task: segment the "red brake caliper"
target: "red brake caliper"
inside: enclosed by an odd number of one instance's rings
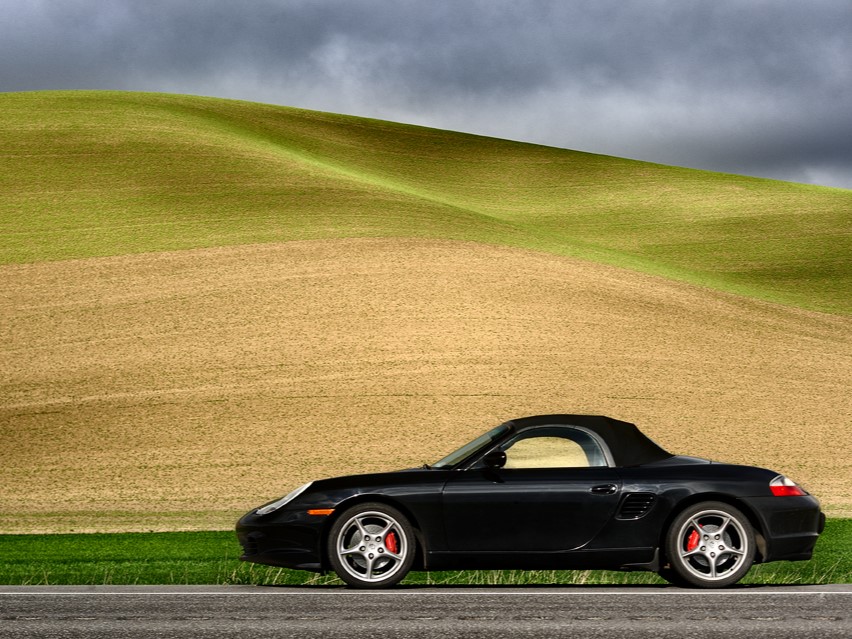
[[[387,548],[391,553],[398,554],[398,542],[396,534],[393,532],[389,532],[385,539],[385,544]]]
[[[700,538],[700,534],[697,530],[693,529],[687,540],[687,546],[686,550],[689,552],[693,551],[698,546]]]

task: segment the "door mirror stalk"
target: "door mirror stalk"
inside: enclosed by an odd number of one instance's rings
[[[505,466],[507,459],[506,453],[501,450],[494,450],[485,455],[483,462],[486,467],[490,469],[499,469]]]

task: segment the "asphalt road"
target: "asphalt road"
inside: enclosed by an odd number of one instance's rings
[[[852,637],[852,585],[742,588],[711,592],[649,587],[406,588],[389,591],[362,592],[339,588],[209,587],[176,586],[172,587],[0,587],[0,637],[6,638],[116,638],[158,637],[247,638],[278,637],[310,638],[487,637],[627,637],[634,638],[735,637],[784,639],[798,637]]]

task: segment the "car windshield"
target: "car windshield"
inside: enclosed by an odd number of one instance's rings
[[[506,433],[510,428],[504,424],[491,430],[465,445],[439,461],[432,465],[432,468],[446,468],[454,466],[470,456],[483,449]]]

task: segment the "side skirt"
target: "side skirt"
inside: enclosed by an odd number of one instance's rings
[[[593,550],[581,550],[565,552],[548,552],[544,553],[528,552],[429,552],[426,559],[427,570],[508,570],[559,569],[566,570],[589,569],[624,570],[659,570],[659,549],[651,547],[643,548]]]

